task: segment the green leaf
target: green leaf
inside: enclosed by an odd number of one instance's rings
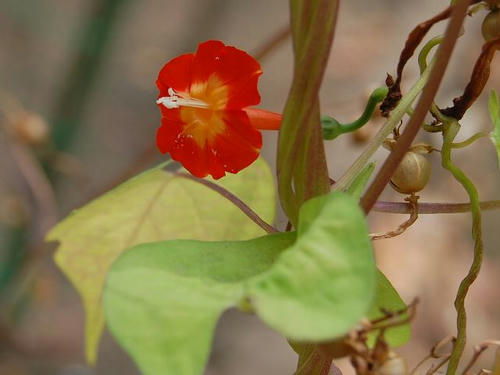
[[[496,148],[499,164],[500,167],[500,106],[499,99],[495,90],[493,88],[490,93],[489,102],[489,110],[490,116],[494,126],[493,130],[490,137],[492,141]]]
[[[406,305],[390,282],[380,270],[378,270],[377,275],[376,296],[370,310],[367,315],[368,320],[373,320],[384,317],[383,310],[393,312],[404,310]],[[384,336],[385,339],[388,344],[393,347],[400,346],[406,343],[410,337],[410,327],[409,322],[405,324],[392,328],[386,330]],[[369,338],[369,342],[373,344],[375,340],[376,334],[372,334]],[[406,315],[404,313],[402,317],[403,319]]]
[[[307,199],[330,192],[330,187],[322,136],[318,94],[329,54],[334,32],[339,0],[319,0],[314,2],[307,0],[290,0],[291,14],[291,26],[293,38],[294,56],[294,75],[291,89],[285,107],[279,135],[277,164],[278,186],[281,204],[294,227],[297,227],[299,208]]]
[[[136,362],[145,375],[169,374],[176,375],[200,375],[208,357],[214,329],[219,316],[224,310],[241,302],[245,295],[243,281],[269,268],[281,251],[292,244],[295,239],[295,233],[287,233],[270,235],[249,241],[229,242],[170,241],[140,245],[124,253],[112,266],[104,293],[104,306],[110,331]]]
[[[68,277],[81,295],[86,315],[86,356],[90,363],[95,363],[97,347],[104,325],[104,318],[100,302],[105,278],[112,263],[124,250],[140,243],[172,239],[229,240],[242,240],[256,237],[263,234],[263,230],[247,218],[238,208],[217,193],[196,182],[181,177],[157,167],[142,173],[74,212],[49,232],[47,240],[61,242],[54,260]],[[254,164],[235,175],[230,175],[216,182],[236,195],[268,222],[273,221],[275,202],[273,178],[265,161],[258,160]],[[175,164],[170,164],[168,169],[175,169]]]
[[[293,340],[304,340],[313,341],[333,339],[346,333],[366,314],[371,305],[375,293],[376,275],[371,243],[369,239],[366,222],[357,200],[345,193],[337,192],[326,196],[315,198],[305,203],[301,208],[297,240],[292,247],[282,253],[273,266],[263,274],[248,282],[250,300],[259,316],[274,329]]]

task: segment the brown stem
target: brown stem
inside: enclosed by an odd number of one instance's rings
[[[419,215],[424,214],[440,214],[463,213],[471,211],[470,203],[438,203],[424,202],[426,203],[419,202],[418,209]],[[398,214],[407,214],[412,212],[412,208],[409,203],[399,202],[377,201],[373,207],[373,211],[380,212]],[[490,201],[486,201],[480,202],[480,206],[481,210],[487,210],[500,209],[500,200],[494,200]]]
[[[419,130],[432,103],[441,82],[457,39],[459,35],[462,24],[467,12],[467,9],[472,0],[458,0],[453,7],[450,21],[446,30],[444,38],[438,50],[435,64],[432,68],[428,82],[424,88],[420,99],[415,110],[408,123],[405,130],[396,143],[391,153],[384,163],[374,180],[361,200],[361,205],[366,215],[370,212],[378,198],[389,181],[392,175],[410,146]]]
[[[248,217],[268,233],[276,233],[281,232],[266,222],[254,211],[247,205],[236,196],[224,188],[206,179],[198,178],[186,173],[175,173],[176,176],[188,179],[194,181],[203,185],[218,193],[236,206]]]

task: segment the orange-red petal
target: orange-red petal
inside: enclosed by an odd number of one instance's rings
[[[227,102],[224,109],[240,109],[244,107],[260,103],[260,97],[257,86],[258,77],[262,74],[260,65],[255,59],[245,52],[234,47],[228,46],[221,42],[212,40],[200,44],[195,54],[192,73],[192,87],[197,84],[203,84],[215,76],[219,82],[219,85],[224,87],[227,91]]]
[[[164,97],[169,96],[168,89],[171,88],[178,92],[184,92],[189,93],[192,77],[192,71],[194,56],[192,53],[181,55],[173,59],[166,63],[159,73],[156,83],[159,90],[159,97]]]
[[[224,123],[224,128],[211,137],[207,137],[201,144],[197,140],[197,136],[193,131],[192,125],[182,122],[179,110],[171,110],[171,117],[162,119],[162,125],[157,132],[157,146],[161,152],[170,154],[173,159],[180,162],[184,167],[194,175],[201,178],[210,175],[215,179],[223,177],[226,172],[236,173],[248,166],[257,159],[262,145],[261,133],[250,125],[248,117],[244,111],[218,111],[214,115]],[[209,111],[199,109],[196,111]]]
[[[250,123],[254,128],[264,130],[279,130],[281,125],[283,115],[273,112],[256,108],[245,108],[244,110],[248,116]]]

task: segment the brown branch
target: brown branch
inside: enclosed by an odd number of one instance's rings
[[[490,66],[496,51],[500,45],[500,38],[488,42],[483,45],[481,53],[474,66],[470,80],[466,87],[462,96],[458,97],[453,100],[453,106],[441,110],[442,114],[460,120],[468,109],[476,100],[482,92],[490,76]]]
[[[418,211],[419,215],[424,214],[446,214],[470,212],[470,203],[438,203],[424,202],[426,203],[419,202],[418,207]],[[409,203],[399,202],[377,201],[373,207],[373,211],[380,212],[398,214],[406,214],[411,213],[412,209],[411,205]],[[486,201],[480,202],[480,206],[481,210],[489,210],[500,209],[500,200],[494,200],[490,201]]]
[[[176,176],[191,180],[203,185],[218,193],[236,206],[248,217],[254,222],[268,233],[276,233],[281,232],[263,220],[260,216],[241,200],[236,196],[224,188],[206,179],[198,178],[186,173],[175,173]]]
[[[396,143],[391,153],[386,160],[374,180],[361,200],[361,205],[367,215],[370,212],[377,199],[389,181],[392,175],[411,145],[422,124],[435,96],[441,82],[455,44],[460,32],[461,27],[471,0],[458,0],[456,4],[453,6],[451,19],[446,30],[444,38],[437,53],[437,58],[435,64],[432,68],[428,82],[424,88],[421,96],[416,108],[407,125],[405,130]]]
[[[270,52],[271,52],[278,47],[291,36],[291,31],[288,23],[286,26],[282,27],[256,48],[252,55],[257,60],[261,61],[268,56]]]

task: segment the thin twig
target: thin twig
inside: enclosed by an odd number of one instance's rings
[[[391,153],[385,162],[365,194],[361,200],[361,204],[366,214],[370,212],[378,198],[389,181],[392,175],[411,145],[420,128],[438,90],[450,58],[457,39],[460,33],[461,27],[471,0],[459,0],[453,7],[450,21],[446,30],[444,38],[437,53],[436,61],[431,71],[429,79],[423,90],[423,91],[414,113],[411,117],[403,133],[396,143]]]
[[[252,55],[256,60],[262,61],[266,57],[274,50],[278,47],[290,37],[291,33],[290,27],[287,23],[287,25],[282,27],[256,48]]]
[[[442,214],[465,213],[471,211],[470,203],[445,203],[419,202],[418,207],[418,215],[427,214]],[[396,214],[406,214],[411,213],[412,209],[411,205],[409,203],[401,202],[377,201],[374,206],[373,211]],[[486,201],[480,202],[480,206],[481,210],[489,210],[500,209],[500,200],[494,200],[490,201]]]
[[[466,366],[462,372],[463,375],[467,375],[468,371],[469,371],[480,356],[488,347],[493,346],[499,346],[500,348],[500,341],[496,340],[487,340],[474,347],[474,353],[468,364]]]
[[[405,232],[418,218],[419,209],[418,208],[418,198],[420,197],[413,194],[409,197],[405,198],[406,201],[408,201],[411,208],[411,211],[409,219],[399,225],[397,229],[386,233],[378,234],[371,234],[370,236],[372,240],[386,239],[395,237]]]
[[[176,176],[188,179],[194,181],[203,185],[218,193],[236,206],[248,217],[268,233],[276,233],[281,232],[266,222],[254,211],[247,205],[236,196],[224,188],[208,180],[198,178],[186,173],[175,173]]]
[[[376,321],[378,322],[367,328],[362,328],[366,332],[382,329],[386,329],[403,325],[413,320],[416,314],[416,308],[420,300],[415,299],[410,305],[396,313],[389,314],[387,311],[383,312],[387,315],[384,317],[379,319],[371,322],[372,323]],[[404,312],[408,313],[401,319],[395,320],[391,318],[397,317],[401,317]]]
[[[438,370],[445,364],[448,362],[451,356],[448,356],[442,360],[435,368],[433,364],[430,369],[426,372],[426,375],[431,375],[435,373]]]

